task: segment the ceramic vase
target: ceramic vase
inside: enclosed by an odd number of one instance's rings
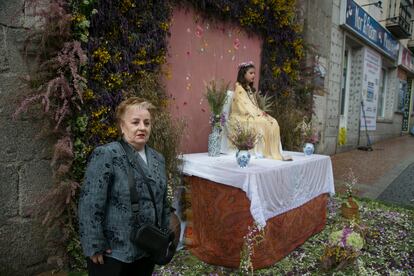
[[[214,127],[212,132],[208,137],[208,155],[214,157],[216,157],[220,155],[221,139],[221,135],[220,130],[218,127]]]
[[[238,164],[240,168],[244,168],[248,166],[251,156],[248,150],[240,150],[236,153],[236,157],[237,163]]]
[[[305,155],[305,156],[309,156],[313,154],[314,152],[314,145],[311,143],[305,143],[304,148],[303,146],[303,151]]]

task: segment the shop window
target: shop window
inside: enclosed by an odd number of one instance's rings
[[[382,118],[386,117],[385,116],[385,108],[386,92],[387,74],[387,70],[384,68],[381,69],[379,84],[378,98],[377,107],[377,117]]]
[[[399,86],[398,99],[397,104],[398,102],[397,108],[397,112],[399,112],[403,113],[405,108],[405,104],[407,91],[407,81],[405,80],[399,80]]]

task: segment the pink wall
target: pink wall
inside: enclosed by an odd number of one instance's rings
[[[256,72],[260,72],[260,63],[261,41],[258,36],[249,36],[239,27],[234,25],[204,21],[193,10],[187,11],[180,9],[174,9],[170,31],[169,45],[167,63],[164,69],[166,73],[165,80],[166,90],[171,99],[169,107],[174,118],[183,118],[187,124],[182,149],[184,153],[207,152],[208,134],[212,131],[209,122],[209,110],[207,102],[204,97],[205,89],[205,83],[213,79],[223,79],[227,82],[231,82],[231,90],[237,77],[237,65],[242,62],[251,60],[256,64]]]

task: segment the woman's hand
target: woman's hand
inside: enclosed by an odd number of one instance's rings
[[[90,259],[91,259],[93,263],[98,264],[104,264],[103,255],[104,254],[96,254],[90,257]],[[109,254],[113,253],[111,249],[107,249],[105,252]]]

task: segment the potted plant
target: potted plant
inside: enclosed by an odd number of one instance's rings
[[[353,263],[360,254],[362,249],[364,245],[364,240],[363,235],[359,233],[357,225],[347,225],[342,229],[332,232],[329,236],[327,244],[326,244],[323,256],[321,258],[321,265],[324,270],[340,270]]]
[[[343,203],[342,202],[341,209],[342,216],[348,219],[352,219],[359,218],[359,207],[358,205],[353,198],[353,188],[356,184],[357,183],[357,179],[354,174],[351,168],[350,167],[349,172],[347,178],[345,182],[346,189],[347,201]]]
[[[302,143],[303,143],[303,150],[305,155],[308,156],[312,155],[314,152],[314,144],[317,144],[319,141],[319,133],[317,129],[312,126],[312,123],[310,119],[309,119],[305,116],[301,122],[296,126],[295,131],[300,131]]]
[[[254,148],[259,138],[259,136],[253,128],[250,128],[248,124],[242,124],[239,122],[235,122],[230,125],[228,137],[230,141],[237,149],[236,157],[238,165],[242,168],[245,168],[248,164],[250,160],[251,156],[249,150]]]
[[[205,96],[208,102],[210,109],[210,124],[212,127],[212,132],[209,136],[208,141],[208,152],[209,156],[220,156],[221,136],[221,131],[226,121],[226,114],[223,113],[223,107],[226,102],[227,96],[227,91],[229,87],[229,83],[225,84],[222,79],[220,85],[217,85],[216,81],[212,79],[206,86],[206,92]]]

